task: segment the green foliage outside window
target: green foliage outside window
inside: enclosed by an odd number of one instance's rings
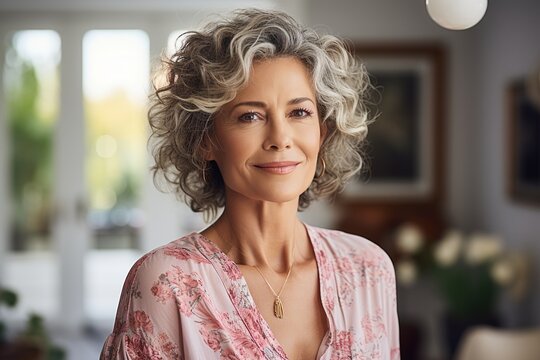
[[[12,232],[12,250],[25,250],[30,238],[46,241],[50,230],[52,179],[52,148],[53,130],[49,119],[45,119],[38,109],[39,94],[41,90],[35,67],[31,64],[18,58],[17,68],[11,70],[11,82],[7,84],[7,96],[10,142],[11,147],[10,154],[10,173],[11,197],[13,213]]]

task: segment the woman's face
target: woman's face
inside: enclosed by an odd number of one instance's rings
[[[315,94],[309,73],[303,64],[295,58],[285,57],[258,62],[254,64],[248,85],[239,92],[234,100],[224,106],[216,116],[215,127],[215,143],[207,155],[207,160],[215,160],[223,177],[227,193],[234,192],[254,200],[267,201],[281,203],[297,199],[311,184],[316,168],[318,153],[323,136],[320,125]]]

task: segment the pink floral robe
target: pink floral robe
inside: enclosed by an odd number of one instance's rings
[[[104,344],[100,359],[145,359],[287,359],[286,354],[257,308],[239,268],[212,242],[198,233],[193,233],[150,252],[137,261],[127,276],[119,304],[114,330]],[[319,275],[321,301],[327,316],[329,329],[320,346],[317,359],[332,360],[350,359],[367,360],[399,360],[399,341],[394,269],[389,257],[377,246],[364,238],[337,231],[306,226],[316,257]]]

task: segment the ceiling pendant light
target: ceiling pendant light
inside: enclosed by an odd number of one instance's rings
[[[463,30],[471,27],[475,25],[481,20],[485,13],[487,8],[488,0],[426,0],[427,11],[433,20],[442,27],[453,30]]]

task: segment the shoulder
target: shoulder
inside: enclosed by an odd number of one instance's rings
[[[199,234],[195,233],[191,233],[152,250],[140,257],[132,267],[125,282],[130,283],[136,280],[156,280],[159,276],[172,270],[189,272],[196,271],[204,271],[205,265],[211,264],[209,257],[205,251],[207,247],[200,244],[201,240]]]
[[[325,262],[332,263],[334,271],[345,276],[352,276],[356,275],[364,277],[383,279],[385,283],[391,283],[395,282],[395,272],[393,263],[389,256],[381,247],[364,237],[336,230],[323,229],[316,227],[308,226],[308,230],[318,253],[318,258]]]
[[[392,264],[389,257],[383,249],[378,245],[362,236],[347,233],[342,231],[319,228],[314,226],[308,226],[308,230],[314,241],[318,242],[320,246],[330,251],[330,253],[339,256],[360,256],[367,259],[379,259]]]

